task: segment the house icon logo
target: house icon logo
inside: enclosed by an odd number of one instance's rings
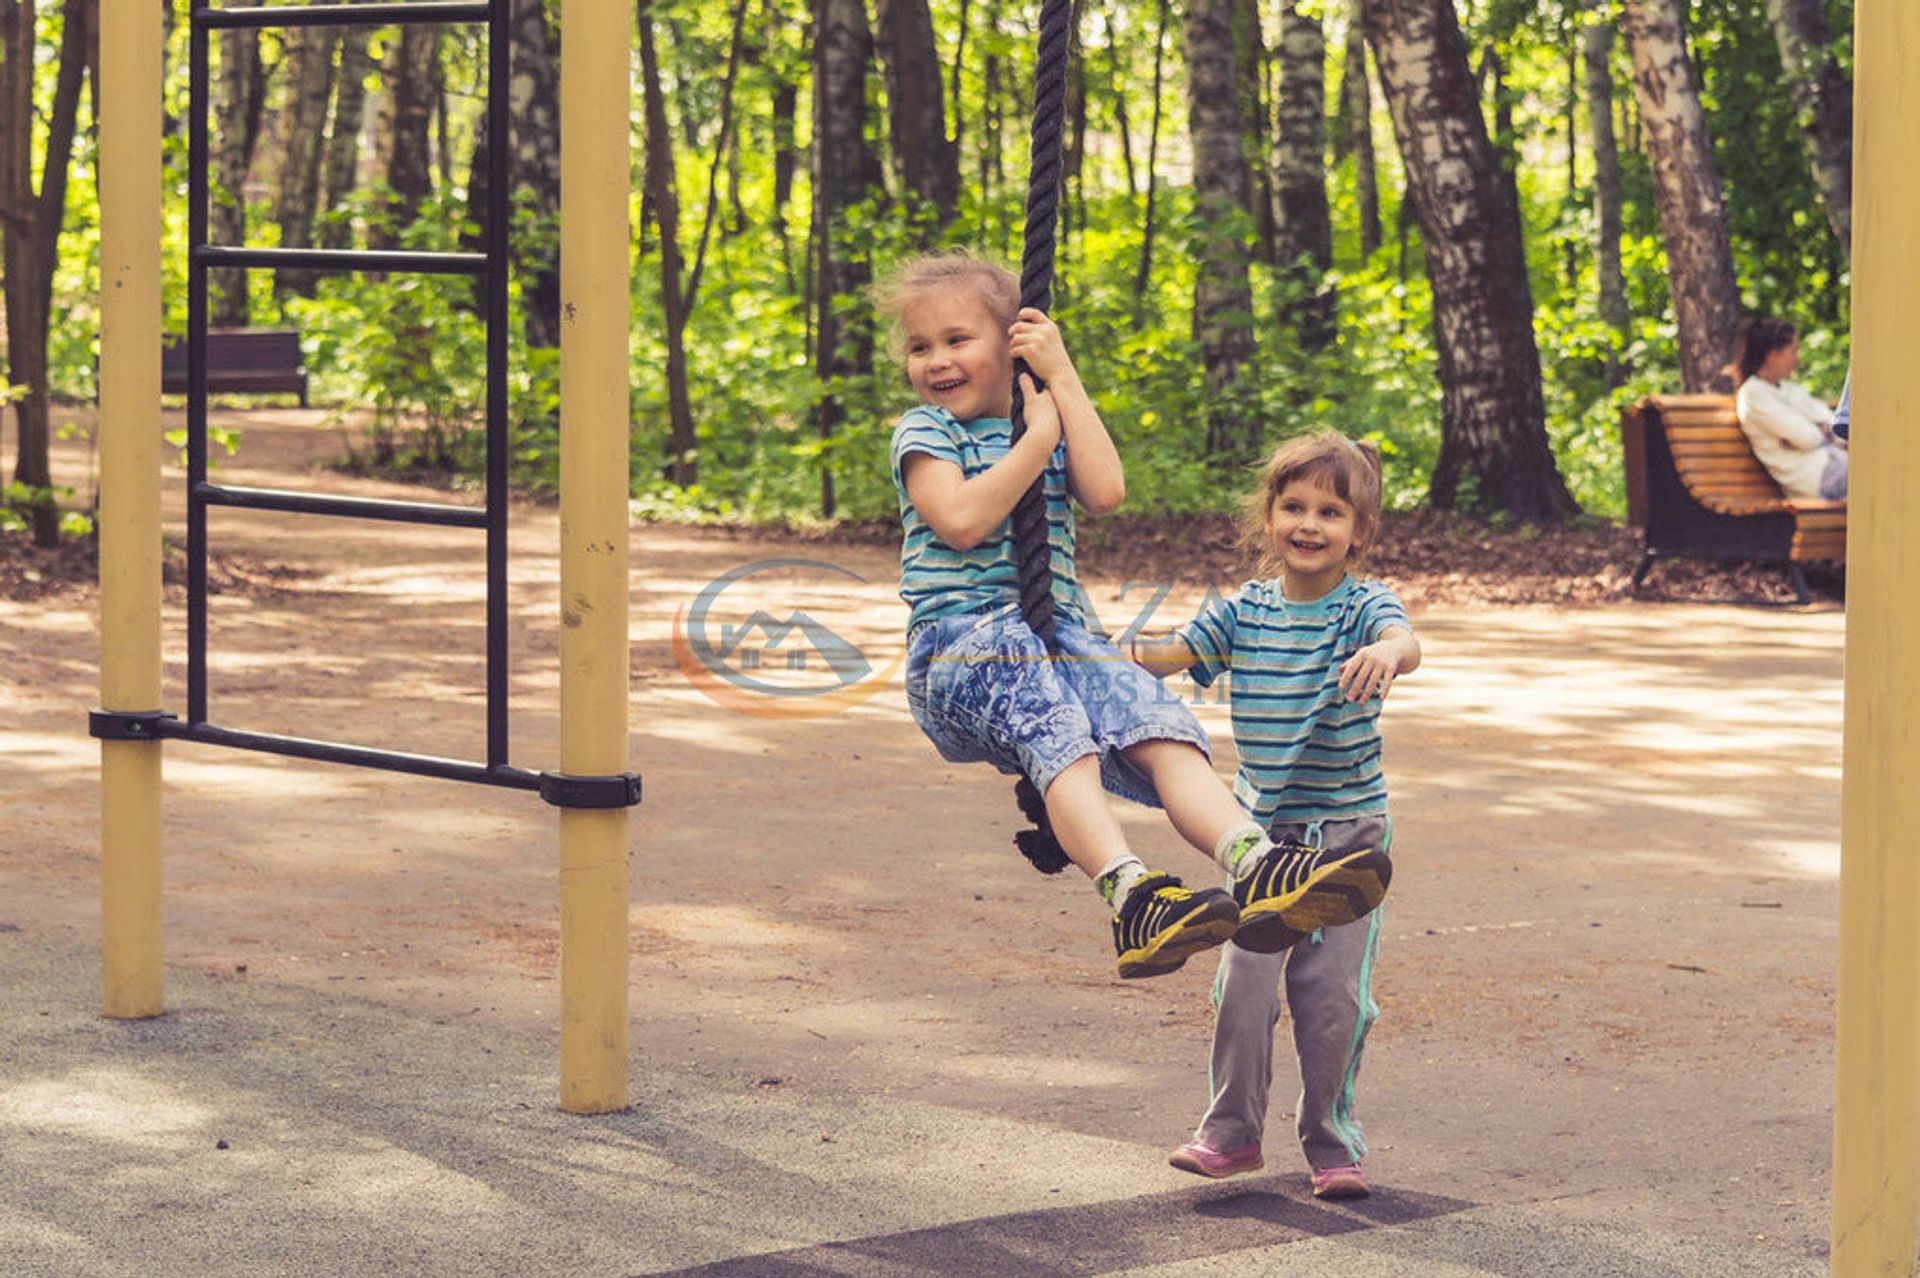
[[[760,717],[823,718],[865,700],[886,685],[904,659],[903,647],[882,669],[862,650],[804,608],[791,606],[796,595],[832,591],[834,578],[866,585],[865,579],[840,566],[816,560],[776,558],[740,566],[712,581],[677,612],[671,639],[677,667],[703,693],[724,707]],[[773,598],[784,590],[785,603]]]

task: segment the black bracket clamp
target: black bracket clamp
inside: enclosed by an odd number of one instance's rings
[[[635,773],[600,776],[577,776],[554,773],[541,773],[539,779],[539,793],[546,802],[556,807],[576,809],[613,809],[630,807],[640,804],[642,796],[641,777]]]
[[[103,740],[136,741],[157,741],[165,735],[164,725],[177,720],[171,712],[159,711],[121,712],[94,710],[89,713],[89,736]]]

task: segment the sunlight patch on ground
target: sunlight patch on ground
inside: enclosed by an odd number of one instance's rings
[[[0,1125],[30,1134],[47,1134],[163,1149],[185,1149],[191,1136],[197,1141],[214,1117],[211,1111],[151,1079],[128,1070],[94,1069],[59,1078],[32,1079],[0,1091]]]
[[[833,929],[805,927],[742,907],[726,905],[675,904],[671,905],[636,905],[629,910],[629,918],[634,926],[685,941],[700,949],[762,950],[770,948],[804,946],[815,952],[842,949],[845,945]]]
[[[1836,831],[1836,837],[1833,841],[1799,842],[1787,840],[1761,840],[1752,845],[1755,851],[1776,858],[1787,868],[1808,875],[1838,880],[1841,872],[1841,850]]]

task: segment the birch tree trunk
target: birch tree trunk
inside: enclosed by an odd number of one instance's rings
[[[942,85],[942,68],[938,58],[928,0],[878,0],[878,43],[887,95],[888,124],[893,160],[902,190],[935,212],[937,227],[945,227],[956,213],[959,185],[958,150],[947,138]]]
[[[522,279],[525,335],[531,348],[557,348],[560,343],[560,297],[558,229],[560,195],[558,93],[558,43],[546,19],[544,0],[514,0],[509,86],[511,153],[511,188],[516,195],[526,191],[537,234],[518,237],[512,254]]]
[[[333,108],[325,155],[320,242],[323,247],[335,249],[350,247],[353,231],[342,206],[357,186],[360,135],[364,122],[365,82],[373,67],[368,49],[369,33],[365,28],[344,28],[340,34],[338,70],[335,79]]]
[[[813,65],[812,226],[816,316],[815,369],[822,388],[816,423],[822,441],[831,441],[845,411],[831,388],[832,380],[871,369],[872,344],[869,328],[857,322],[848,323],[835,300],[858,291],[871,278],[868,262],[849,247],[842,247],[837,234],[846,210],[880,182],[879,167],[867,144],[865,82],[874,52],[863,0],[813,0]],[[821,514],[830,519],[837,509],[830,448],[823,455],[821,470]]]
[[[1207,450],[1210,455],[1250,461],[1260,445],[1258,425],[1237,401],[1236,392],[1256,356],[1248,242],[1249,212],[1243,202],[1249,186],[1233,41],[1235,0],[1189,0],[1184,22],[1199,261],[1193,323],[1204,364],[1208,393]]]
[[[209,161],[212,188],[209,204],[208,232],[211,243],[230,246],[245,243],[245,185],[251,168],[259,117],[253,103],[262,99],[265,79],[257,30],[229,29],[219,33],[219,73],[213,86],[211,108],[218,125],[213,131]],[[243,326],[249,321],[248,274],[243,268],[226,267],[209,270],[209,323],[216,327]]]
[[[795,288],[787,207],[792,197],[793,180],[797,173],[800,158],[795,139],[795,125],[798,101],[798,84],[783,74],[775,83],[772,96],[772,133],[774,149],[774,200],[771,218],[773,228],[781,244],[782,260],[789,293]]]
[[[1322,279],[1332,264],[1332,239],[1326,181],[1325,41],[1318,15],[1303,12],[1299,0],[1283,0],[1278,50],[1279,84],[1272,162],[1275,214],[1274,263],[1287,286],[1287,311],[1304,349],[1323,350],[1334,338],[1333,297],[1322,289]]]
[[[1852,83],[1833,54],[1831,30],[1822,0],[1765,0],[1766,12],[1776,38],[1789,91],[1804,132],[1811,170],[1829,221],[1839,243],[1842,261],[1849,259],[1851,244],[1852,121]]]
[[[1678,327],[1682,384],[1687,391],[1705,390],[1732,355],[1741,304],[1734,274],[1724,196],[1686,43],[1679,0],[1625,0],[1625,29],[1633,60],[1640,123],[1653,175],[1654,191],[1669,263],[1669,285]]]
[[[1360,0],[1353,0],[1349,11],[1344,52],[1340,107],[1340,126],[1335,143],[1337,149],[1353,158],[1359,237],[1363,257],[1370,258],[1383,241],[1375,156],[1372,135],[1372,97],[1369,79],[1365,31]]]
[[[32,182],[36,13],[32,0],[0,0],[0,283],[3,287],[9,382],[23,391],[13,405],[18,438],[14,482],[30,490],[24,508],[34,545],[49,549],[58,543],[59,512],[51,490],[48,343],[53,277],[66,206],[67,182],[87,54],[96,17],[95,0],[68,0],[63,11],[63,28],[54,95],[48,114],[41,183],[36,193]]]
[[[1618,350],[1608,359],[1608,386],[1619,386],[1625,377],[1624,353],[1630,341],[1630,314],[1621,259],[1622,195],[1620,160],[1613,124],[1612,28],[1607,16],[1605,0],[1588,0],[1586,20],[1581,34],[1591,145],[1595,161],[1594,196],[1596,219],[1596,266],[1599,316],[1616,332]]]
[[[1475,505],[1529,520],[1558,521],[1576,510],[1555,465],[1545,431],[1541,375],[1518,210],[1485,126],[1452,0],[1365,0],[1366,27],[1408,175],[1408,193],[1418,217],[1433,294],[1434,332],[1443,406],[1441,447],[1428,495],[1437,508],[1458,508],[1471,495]]]
[[[1169,0],[1158,0],[1156,20],[1149,136],[1145,167],[1146,193],[1140,253],[1134,283],[1135,303],[1143,306],[1150,289],[1156,225],[1157,166],[1163,109],[1163,73],[1169,15]]]
[[[276,217],[282,247],[310,247],[313,243],[313,226],[319,192],[326,118],[338,31],[328,27],[304,27],[291,30],[287,58],[285,147],[281,169]],[[274,288],[276,295],[312,295],[315,275],[311,270],[287,268],[275,272]]]
[[[659,229],[661,293],[667,340],[667,375],[670,429],[669,479],[682,488],[697,480],[696,444],[691,417],[684,343],[685,315],[678,219],[679,214],[672,149],[672,136],[665,106],[655,42],[652,0],[637,0],[646,130],[645,169],[646,197]]]
[[[384,172],[392,197],[379,224],[373,227],[368,241],[377,249],[399,246],[403,234],[432,190],[429,133],[433,103],[433,70],[440,31],[433,26],[403,26],[390,56],[387,71],[388,90],[382,124]]]
[[[1243,169],[1247,180],[1240,204],[1253,215],[1254,231],[1262,259],[1276,263],[1281,260],[1277,241],[1274,178],[1268,167],[1273,142],[1266,76],[1269,61],[1261,23],[1259,0],[1231,0],[1231,33],[1235,82],[1243,143]]]

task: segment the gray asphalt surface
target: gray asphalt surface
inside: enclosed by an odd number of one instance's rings
[[[1825,1273],[1817,1261],[1566,1222],[1546,1212],[1395,1188],[1353,1205],[1316,1204],[1296,1173],[1200,1185],[1162,1166],[1159,1149],[922,1103],[765,1085],[755,1078],[672,1069],[636,1059],[633,1109],[597,1119],[563,1115],[552,1104],[551,1044],[446,1017],[409,1016],[364,1000],[179,971],[170,972],[172,1012],[151,1022],[116,1023],[91,1016],[97,974],[90,947],[71,925],[40,925],[15,913],[0,929],[0,1272],[12,1278],[252,1278],[305,1274],[845,1276],[1127,1275],[1134,1278],[1297,1272],[1340,1278],[1590,1275],[1623,1278],[1771,1278]]]

